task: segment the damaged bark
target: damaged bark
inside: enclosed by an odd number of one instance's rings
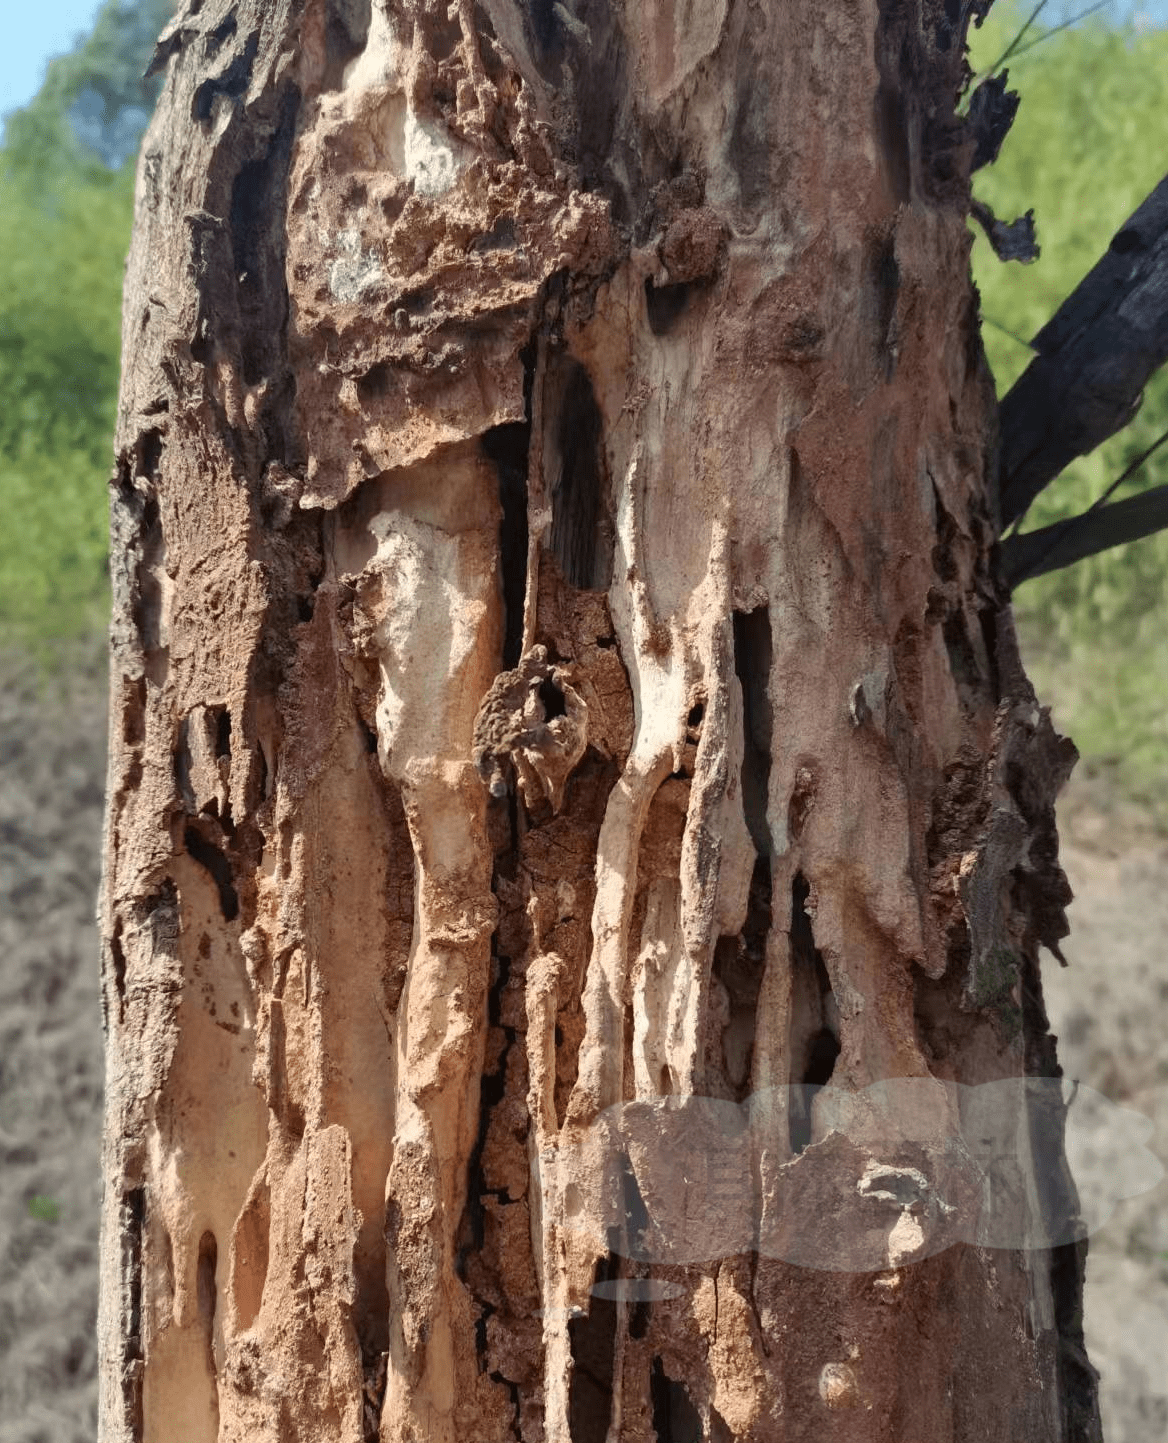
[[[654,0],[189,0],[159,43],[166,88],[143,150],[127,282],[113,531],[112,733],[103,907],[108,1077],[101,1339],[102,1443],[176,1439],[432,1443],[1098,1438],[1093,1377],[1079,1328],[1083,1251],[1056,1127],[1043,1132],[1020,1078],[1058,1078],[1042,1005],[1037,951],[1066,935],[1052,802],[1074,759],[1022,674],[1005,594],[993,573],[996,410],[969,277],[968,174],[977,144],[955,112],[970,7],[916,0],[814,6]],[[983,1125],[987,1084],[1006,1088],[1016,1211],[984,1216]]]

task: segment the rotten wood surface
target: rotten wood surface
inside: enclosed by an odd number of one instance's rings
[[[992,573],[994,400],[969,279],[968,127],[954,112],[969,5],[517,0],[205,0],[185,6],[162,43],[165,89],[143,150],[127,279],[114,515],[110,778],[102,923],[108,1065],[101,1335],[101,1443],[675,1443],[683,1433],[739,1443],[966,1443],[986,1437],[1097,1439],[1094,1380],[1081,1352],[1082,1245],[1021,1212],[981,1216],[978,1088],[1057,1074],[1037,959],[1067,931],[1052,802],[1074,759],[1021,672],[1008,604]],[[1070,1215],[1057,1138],[1012,1109],[998,1119],[1019,1196]]]

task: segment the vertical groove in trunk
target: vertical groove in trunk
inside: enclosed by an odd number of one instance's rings
[[[166,89],[143,151],[127,284],[114,524],[113,722],[103,907],[108,1074],[101,1336],[103,1443],[185,1438],[403,1443],[644,1443],[702,1437],[772,1442],[1099,1436],[1092,1377],[1077,1321],[1083,1252],[1041,1224],[1076,1208],[1057,1132],[1010,1112],[1029,1217],[988,1247],[970,1130],[989,1084],[1055,1076],[1036,958],[1066,932],[1052,803],[1075,758],[1029,689],[991,563],[994,405],[968,272],[968,144],[955,112],[965,24],[940,0],[795,6],[737,1],[204,0],[169,27]]]

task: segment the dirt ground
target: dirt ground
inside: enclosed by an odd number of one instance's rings
[[[1168,840],[1154,832],[1147,817],[1115,807],[1089,777],[1072,778],[1060,814],[1061,856],[1076,897],[1069,913],[1073,931],[1063,948],[1069,964],[1065,970],[1044,956],[1044,989],[1064,1073],[1151,1120],[1155,1127],[1146,1145],[1168,1166]],[[1120,1203],[1111,1219],[1091,1238],[1084,1319],[1089,1355],[1102,1376],[1101,1392],[1106,1443],[1155,1443],[1168,1438],[1168,1183],[1167,1179],[1149,1191]]]
[[[90,658],[68,689],[52,686],[40,696],[25,670],[8,659],[0,674],[0,1441],[12,1443],[82,1443],[96,1437],[96,1354],[97,1222],[100,1199],[99,1138],[103,1071],[95,903],[99,877],[106,703],[100,667]]]
[[[99,659],[82,657],[70,686],[37,690],[24,666],[0,661],[0,1443],[85,1443],[96,1431],[95,1347],[100,1110],[102,1070],[97,941],[93,917],[97,889],[104,762],[105,690]],[[1100,784],[1081,776],[1072,781],[1061,815],[1064,864],[1076,893],[1066,971],[1044,957],[1046,996],[1067,1074],[1155,1121],[1151,1148],[1168,1163],[1168,843],[1142,814],[1115,807]],[[1106,1443],[1152,1443],[1168,1436],[1168,1181],[1124,1203],[1091,1242],[1086,1317],[1089,1353],[1101,1372]]]

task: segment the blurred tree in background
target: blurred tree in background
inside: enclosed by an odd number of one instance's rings
[[[158,85],[141,81],[158,33],[174,8],[171,0],[107,0],[89,37],[68,55],[51,62],[42,90],[29,106],[7,117],[0,155],[0,511],[0,639],[44,650],[54,642],[73,640],[102,625],[106,607],[107,508],[106,492],[118,378],[121,282],[132,216],[134,158]]]
[[[131,222],[134,155],[154,99],[156,82],[141,81],[157,35],[174,9],[173,0],[107,0],[89,37],[51,67],[33,104],[7,118],[0,158],[0,630],[0,640],[41,651],[101,627],[106,601],[106,480],[116,397],[122,268]],[[976,177],[976,193],[1005,219],[1034,208],[1042,254],[1030,267],[1000,263],[979,233],[972,257],[986,321],[984,339],[1001,396],[1029,362],[1028,342],[1107,247],[1113,233],[1164,174],[1168,149],[1168,32],[1093,17],[1078,27],[1054,29],[1076,9],[1052,3],[1041,12],[1006,65],[1023,104],[999,160]],[[1162,533],[1025,583],[1015,597],[1032,675],[1091,765],[1112,772],[1125,791],[1149,799],[1168,790],[1168,536]],[[1077,462],[1040,497],[1023,523],[1027,529],[1081,512],[1168,423],[1168,373],[1156,377],[1133,424],[1094,454]],[[1035,8],[1000,0],[980,30],[973,31],[975,69],[991,68]],[[1127,483],[1120,496],[1168,481],[1167,447]]]

